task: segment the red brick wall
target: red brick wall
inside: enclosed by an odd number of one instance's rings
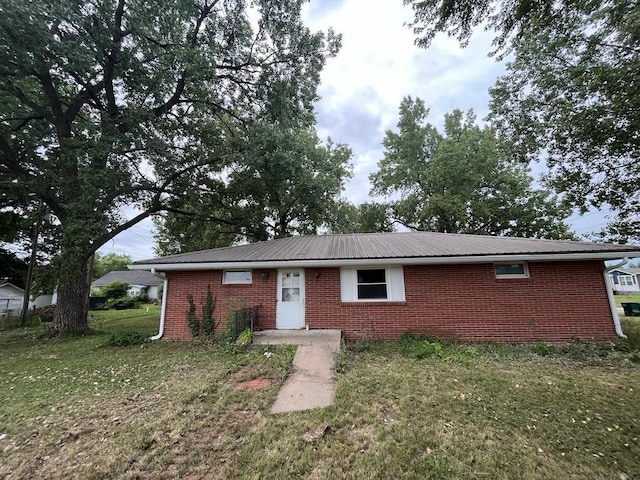
[[[167,304],[165,316],[165,329],[163,338],[176,339],[191,339],[191,334],[186,323],[186,313],[189,307],[188,294],[192,294],[196,308],[197,316],[201,318],[201,309],[206,297],[208,285],[216,299],[214,313],[214,317],[219,323],[219,329],[225,329],[227,325],[227,316],[229,312],[241,308],[259,306],[259,322],[258,329],[275,329],[276,283],[276,270],[253,270],[253,283],[249,285],[234,285],[222,284],[221,279],[222,272],[218,270],[210,271],[195,271],[167,272]]]
[[[407,332],[477,341],[567,341],[573,339],[608,339],[616,337],[603,278],[601,261],[529,263],[531,277],[526,279],[496,279],[492,264],[466,265],[404,266],[406,302],[360,302],[342,303],[340,297],[340,268],[306,268],[306,323],[312,328],[339,328],[346,339],[367,338],[395,338]],[[253,285],[221,285],[221,272],[169,272],[165,338],[191,338],[184,318],[188,307],[187,294],[193,294],[199,312],[209,284],[217,298],[215,316],[225,326],[228,306],[235,298],[237,303],[245,298],[247,307],[260,305],[260,329],[275,329],[276,270],[263,270],[269,273],[267,280],[262,278],[262,270],[253,270]]]
[[[404,266],[405,290],[405,302],[340,303],[339,268],[316,269],[320,274],[316,281],[315,275],[306,275],[306,322],[313,328],[340,328],[347,339],[368,337],[383,338],[396,338],[406,332],[476,341],[565,341],[573,339],[607,339],[616,337],[602,274],[602,262],[581,262],[529,263],[530,279],[496,279],[492,264],[464,265]]]

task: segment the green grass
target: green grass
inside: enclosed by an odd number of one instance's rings
[[[622,295],[616,295],[614,296],[615,300],[617,306],[620,307],[622,302],[631,302],[640,303],[640,294],[626,294]]]
[[[407,337],[395,342],[363,342],[347,345],[337,360],[338,389],[334,406],[313,411],[271,416],[269,408],[290,368],[294,349],[250,350],[232,355],[215,343],[162,341],[129,347],[102,347],[111,332],[128,328],[155,334],[159,312],[145,308],[134,311],[94,312],[91,321],[94,334],[66,339],[43,339],[37,329],[17,329],[0,333],[0,478],[224,478],[372,478],[434,479],[451,478],[530,479],[537,478],[640,479],[640,318],[623,318],[623,327],[630,338],[623,342],[556,346],[469,345],[431,340],[425,350],[425,340]],[[265,390],[240,390],[237,383],[254,378],[270,378],[273,384]]]

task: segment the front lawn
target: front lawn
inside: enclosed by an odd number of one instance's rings
[[[617,307],[621,307],[621,303],[628,303],[626,302],[634,303],[640,303],[640,294],[623,294],[619,295],[614,296]]]
[[[41,339],[35,329],[0,331],[0,478],[316,478],[435,478],[576,478],[639,478],[640,470],[640,319],[623,319],[630,341],[618,344],[550,346],[454,345],[411,338],[396,342],[363,342],[347,345],[338,359],[338,389],[335,406],[310,412],[271,415],[268,409],[289,370],[294,348],[233,353],[216,344],[162,341],[131,347],[101,347],[110,331],[132,327],[151,334],[157,331],[158,313],[144,308],[136,311],[96,312],[90,323],[99,333],[61,340]],[[269,378],[271,386],[254,390],[238,388],[243,380]]]

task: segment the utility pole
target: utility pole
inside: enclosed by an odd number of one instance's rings
[[[31,241],[32,247],[25,285],[22,309],[21,314],[21,326],[25,328],[28,318],[29,303],[31,286],[33,278],[33,274],[36,262],[36,259],[39,234],[43,211],[43,201],[39,199],[36,224],[35,222],[33,235]]]

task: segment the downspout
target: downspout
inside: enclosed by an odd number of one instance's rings
[[[166,305],[168,285],[168,280],[165,278],[163,286],[163,293],[161,307],[161,312],[159,330],[157,335],[150,337],[151,340],[157,340],[161,338],[164,334],[165,320]]]
[[[614,323],[615,330],[618,336],[622,338],[627,338],[627,336],[623,333],[617,308],[615,302],[613,291],[608,275],[610,271],[618,268],[625,264],[629,261],[629,257],[625,257],[621,262],[614,265],[607,267],[605,264],[605,269],[603,270],[603,274],[611,311]]]

